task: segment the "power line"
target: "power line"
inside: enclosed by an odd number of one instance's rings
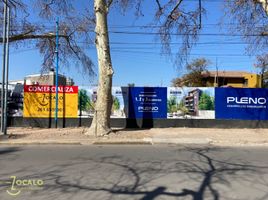
[[[200,33],[196,34],[188,33],[169,33],[169,35],[176,36],[184,36],[188,35],[192,36],[196,35],[205,36],[225,36],[240,37],[244,36],[246,37],[255,36],[253,37],[260,36],[267,37],[268,35],[266,36],[261,35],[257,34],[246,34],[248,35],[240,34],[222,33]],[[146,32],[124,31],[110,31],[110,33],[117,34],[137,35],[163,35],[163,34],[155,32]]]
[[[168,53],[164,53],[149,51],[135,51],[124,49],[122,52],[120,49],[116,48],[111,48],[111,53],[115,52],[124,53],[145,54],[149,54],[164,55],[168,55]],[[230,57],[250,57],[249,55],[241,54],[227,54],[221,53],[223,54],[217,54],[201,53],[203,54],[195,53],[190,53],[189,56],[209,56]],[[38,48],[32,48],[30,49],[22,50],[18,51],[14,51],[9,54],[15,54],[22,53],[30,51],[38,50]]]
[[[213,56],[218,57],[216,56],[221,57],[249,57],[251,56],[240,54],[213,54],[201,53],[203,54],[190,53],[189,56]],[[123,50],[125,51],[117,50],[116,49],[111,52],[111,53],[115,52],[126,53],[130,53],[151,54],[155,54],[170,55],[167,53],[160,53],[156,52],[144,51],[127,51]]]

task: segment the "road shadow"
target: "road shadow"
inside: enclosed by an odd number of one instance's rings
[[[268,166],[262,166],[252,165],[247,161],[243,161],[235,158],[229,157],[222,159],[217,158],[216,153],[221,151],[222,149],[211,147],[205,148],[193,148],[179,149],[177,154],[188,154],[191,156],[186,159],[179,159],[169,162],[160,159],[144,160],[138,158],[134,161],[119,155],[111,156],[89,157],[82,156],[73,161],[69,159],[66,163],[47,167],[40,169],[37,174],[26,168],[16,172],[26,175],[21,178],[38,177],[42,177],[45,183],[44,190],[31,191],[31,195],[36,196],[43,196],[50,200],[60,195],[66,195],[71,199],[76,199],[80,194],[88,197],[85,199],[128,199],[151,200],[161,198],[186,199],[199,200],[212,199],[216,200],[221,199],[231,199],[231,195],[225,192],[220,188],[228,188],[232,190],[233,182],[249,184],[253,181],[255,185],[260,185],[268,191],[268,183],[263,176],[265,170],[268,171]],[[258,199],[263,199],[268,198],[268,192],[266,192]],[[244,197],[239,198],[239,193],[236,199],[244,199]]]
[[[21,150],[21,148],[17,147],[6,147],[0,146],[0,156],[4,154],[10,154]]]

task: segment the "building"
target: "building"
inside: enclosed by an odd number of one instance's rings
[[[27,85],[55,85],[56,83],[56,72],[53,70],[50,71],[50,72],[42,74],[37,74],[29,75],[24,78],[24,84]],[[66,77],[66,76],[59,74],[58,75],[58,85],[62,86],[67,85],[74,85],[74,83],[73,79],[69,78]]]
[[[189,113],[190,114],[195,116],[198,115],[198,109],[199,101],[202,91],[199,89],[195,89],[193,90],[188,92],[188,94],[184,99],[184,104],[187,109],[188,109]]]
[[[23,84],[20,84],[24,82],[22,81],[9,81],[7,97],[7,111],[9,116],[22,116],[23,104]],[[1,98],[0,100],[0,108],[1,108]],[[1,88],[0,90],[0,97],[1,95]],[[0,85],[1,86],[2,86],[1,82]],[[1,113],[1,109],[0,109],[0,113]]]
[[[204,81],[205,82],[209,85],[216,87],[228,86],[232,87],[245,88],[261,88],[262,86],[261,75],[250,73],[243,71],[208,71],[202,73]]]

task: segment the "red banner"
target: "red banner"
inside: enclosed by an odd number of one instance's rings
[[[24,85],[24,92],[35,93],[56,93],[56,88],[55,86],[39,85]],[[64,93],[73,94],[77,94],[78,92],[78,86],[58,86],[58,93]]]

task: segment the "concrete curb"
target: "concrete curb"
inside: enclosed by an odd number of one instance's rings
[[[268,147],[268,142],[263,141],[257,142],[236,142],[214,141],[208,138],[145,138],[141,139],[113,139],[79,140],[60,140],[62,141],[54,140],[44,140],[40,141],[34,140],[18,140],[6,139],[0,141],[0,146],[3,145],[150,145],[165,144],[188,145],[209,145],[225,147]]]
[[[144,141],[151,142],[153,144],[209,144],[213,141],[211,139],[195,138],[144,138]]]
[[[98,141],[91,143],[94,145],[153,145],[152,143],[143,141],[110,141],[112,142],[104,141]]]
[[[14,141],[10,142],[6,141],[4,142],[0,142],[0,145],[81,145],[81,143],[79,142],[67,142],[63,141],[59,142],[53,141],[45,141],[41,142],[31,141],[22,141],[12,142]]]

